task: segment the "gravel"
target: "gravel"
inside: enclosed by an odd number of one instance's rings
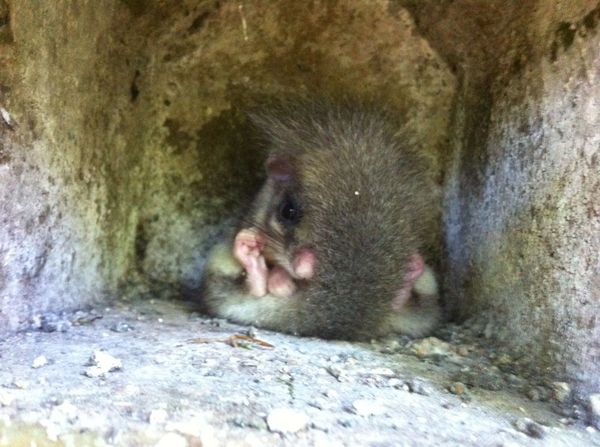
[[[594,394],[589,397],[589,407],[591,422],[595,427],[596,429],[600,430],[600,394]]]
[[[268,415],[266,420],[269,430],[273,432],[288,433],[295,433],[306,428],[310,421],[306,414],[297,410],[289,408],[278,408],[271,411]]]
[[[458,445],[465,446],[556,445],[565,446],[600,445],[600,433],[587,424],[600,422],[600,396],[593,396],[584,408],[574,404],[569,387],[559,383],[538,383],[537,378],[520,375],[503,353],[484,345],[487,341],[472,334],[467,326],[446,325],[434,337],[412,341],[402,336],[364,344],[303,338],[243,327],[191,313],[184,303],[148,301],[115,303],[108,309],[94,309],[59,317],[70,324],[67,332],[45,330],[40,324],[35,331],[18,333],[0,341],[0,440],[6,445],[34,445],[47,445],[51,440],[71,445],[202,446],[325,446]],[[550,399],[531,400],[527,393],[533,388]]]

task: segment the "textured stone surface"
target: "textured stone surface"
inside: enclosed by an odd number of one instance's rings
[[[262,158],[255,134],[241,110],[266,97],[302,92],[353,92],[386,97],[407,120],[408,137],[428,154],[439,176],[438,154],[445,140],[455,80],[443,62],[416,33],[408,12],[390,9],[387,1],[329,4],[288,2],[106,2],[100,10],[94,2],[58,2],[50,6],[27,1],[6,3],[0,14],[10,6],[10,38],[2,48],[2,56],[15,59],[0,71],[7,79],[0,102],[20,125],[12,131],[0,125],[3,141],[1,168],[3,231],[0,235],[2,259],[0,328],[25,328],[33,315],[47,309],[73,308],[121,290],[128,295],[144,294],[175,296],[193,291],[198,285],[204,254],[221,230],[224,220],[236,214],[253,193],[262,175]]]
[[[10,30],[10,39],[0,39],[0,104],[11,116],[14,122],[12,128],[0,121],[0,330],[28,327],[32,317],[48,309],[72,308],[104,296],[107,291],[114,290],[127,269],[133,226],[128,220],[129,199],[124,193],[131,180],[126,174],[133,164],[125,155],[126,137],[120,126],[121,120],[131,106],[123,80],[128,70],[124,61],[129,49],[119,41],[118,29],[125,29],[116,11],[109,8],[99,15],[89,3],[75,5],[64,2],[50,5],[37,2],[2,2],[9,11],[1,31],[5,36]]]
[[[549,402],[532,402],[518,389],[505,384],[501,390],[490,391],[473,385],[462,395],[448,393],[457,372],[490,365],[486,355],[419,358],[408,352],[405,339],[391,339],[382,343],[349,343],[296,337],[265,331],[253,331],[258,340],[268,343],[268,350],[256,342],[239,339],[235,348],[230,338],[248,332],[246,328],[193,315],[179,303],[155,300],[146,300],[95,310],[102,317],[84,325],[74,325],[69,332],[20,332],[0,341],[0,446],[174,446],[181,445],[210,447],[231,446],[395,446],[399,445],[489,447],[505,446],[574,447],[600,445],[600,433],[553,411]],[[99,377],[85,375],[90,355],[100,349],[123,360],[122,368]],[[43,352],[49,363],[39,369],[31,368],[31,361]],[[448,343],[448,347],[457,352],[466,347],[463,343]],[[132,330],[118,333],[112,328],[126,323]]]
[[[254,133],[241,111],[262,98],[297,92],[343,92],[379,95],[394,105],[407,122],[407,136],[427,154],[444,189],[444,290],[451,315],[485,326],[485,336],[520,353],[539,374],[578,384],[576,392],[600,391],[600,296],[600,232],[599,135],[600,7],[596,0],[557,1],[401,0],[311,2],[155,1],[54,2],[0,0],[0,285],[0,332],[28,327],[44,312],[78,308],[95,300],[144,294],[174,296],[191,294],[198,285],[204,254],[229,217],[236,215],[261,179],[261,157]]]
[[[455,113],[455,125],[445,183],[445,236],[447,251],[445,274],[446,297],[453,314],[463,319],[470,317],[487,326],[486,334],[527,357],[533,370],[575,380],[586,389],[599,390],[600,342],[600,255],[600,90],[600,34],[597,30],[600,14],[598,2],[524,2],[507,6],[506,2],[458,2],[408,3],[422,31],[445,59],[461,68],[458,98]],[[468,35],[489,36],[475,42]]]

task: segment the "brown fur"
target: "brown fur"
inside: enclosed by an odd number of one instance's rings
[[[300,282],[297,293],[290,299],[270,297],[257,298],[246,296],[239,276],[225,275],[217,268],[207,268],[204,284],[204,302],[212,314],[272,329],[306,335],[315,335],[326,338],[367,339],[393,331],[403,331],[391,310],[391,299],[401,287],[411,253],[423,253],[433,234],[436,211],[433,202],[433,187],[429,181],[424,160],[399,137],[390,117],[371,106],[363,104],[314,102],[302,101],[279,106],[273,113],[254,116],[254,120],[268,137],[271,156],[287,161],[293,173],[292,178],[284,182],[269,178],[256,200],[248,220],[241,226],[260,228],[272,241],[265,255],[277,264],[290,259],[296,247],[308,245],[314,249],[318,263],[313,279]],[[302,208],[303,216],[297,225],[277,232],[271,220],[285,194],[291,194]],[[405,331],[414,335],[423,335],[437,324],[440,315],[436,294],[424,306],[407,305],[402,319],[410,319],[411,309],[417,308],[424,323]]]

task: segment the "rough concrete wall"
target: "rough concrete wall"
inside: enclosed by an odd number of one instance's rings
[[[0,0],[0,169],[0,330],[26,327],[40,311],[78,307],[94,299],[125,294],[175,295],[197,287],[205,252],[229,217],[237,214],[260,180],[261,160],[254,134],[241,111],[258,98],[295,92],[360,92],[382,96],[398,108],[414,141],[431,157],[445,183],[446,299],[453,314],[462,319],[478,317],[499,342],[524,354],[524,362],[548,375],[578,380],[582,390],[599,390],[599,324],[598,131],[599,11],[597,0],[504,2],[499,0],[300,1],[110,1],[52,2]]]
[[[393,104],[407,121],[408,134],[436,164],[445,142],[455,86],[454,75],[417,32],[408,12],[386,1],[298,2],[294,0],[275,2],[141,1],[78,2],[58,1],[50,3],[1,0],[0,5],[0,59],[0,106],[10,113],[16,125],[11,128],[0,121],[0,199],[2,226],[0,232],[0,330],[27,327],[33,316],[44,311],[79,307],[92,300],[124,294],[177,295],[198,286],[204,255],[228,217],[235,215],[254,191],[263,173],[255,136],[241,110],[258,98],[292,92],[358,92],[381,95]]]
[[[129,83],[134,71],[127,67],[127,56],[131,51],[119,38],[119,30],[125,28],[126,10],[112,6],[98,11],[96,2],[3,2],[0,37],[0,105],[13,122],[0,121],[0,330],[27,327],[34,316],[44,311],[78,307],[114,290],[127,268],[129,253],[128,245],[133,233],[127,210],[129,198],[121,196],[130,181],[128,174],[141,154],[127,153],[127,139],[121,123],[130,108]]]
[[[547,377],[564,377],[578,382],[583,393],[600,389],[600,320],[600,218],[600,89],[600,36],[598,30],[600,7],[596,1],[562,2],[539,1],[507,6],[504,2],[477,2],[463,1],[446,4],[438,13],[444,18],[437,23],[435,14],[426,16],[423,10],[412,8],[422,19],[420,26],[443,56],[459,66],[460,85],[455,118],[455,128],[446,180],[445,217],[447,250],[445,290],[454,315],[462,319],[473,317],[486,328],[487,334],[522,356],[521,363]],[[467,35],[485,35],[484,44],[448,46],[448,38],[457,28]]]
[[[600,37],[596,29],[600,8],[573,15],[574,5],[563,9],[549,2],[541,6],[534,19],[537,26],[530,31],[531,53],[524,55],[509,75],[502,74],[494,83],[489,135],[486,144],[486,166],[482,167],[483,181],[472,183],[464,199],[454,205],[471,211],[471,218],[448,224],[460,226],[464,239],[456,251],[451,250],[451,264],[457,256],[460,265],[467,256],[475,267],[467,274],[475,280],[468,285],[465,295],[471,314],[485,309],[499,338],[530,356],[538,368],[551,368],[555,373],[579,380],[596,391],[600,390],[600,291],[600,92]],[[475,193],[478,197],[478,209],[474,210],[469,199]],[[594,17],[588,26],[585,17]]]

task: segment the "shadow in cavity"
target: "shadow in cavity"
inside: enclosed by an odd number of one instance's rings
[[[230,211],[245,209],[247,205],[253,198],[264,178],[264,172],[263,163],[266,153],[261,146],[260,136],[248,118],[244,111],[234,108],[224,111],[204,125],[195,135],[197,156],[203,176],[202,181],[195,182],[193,186],[198,195],[220,199],[223,207]]]

